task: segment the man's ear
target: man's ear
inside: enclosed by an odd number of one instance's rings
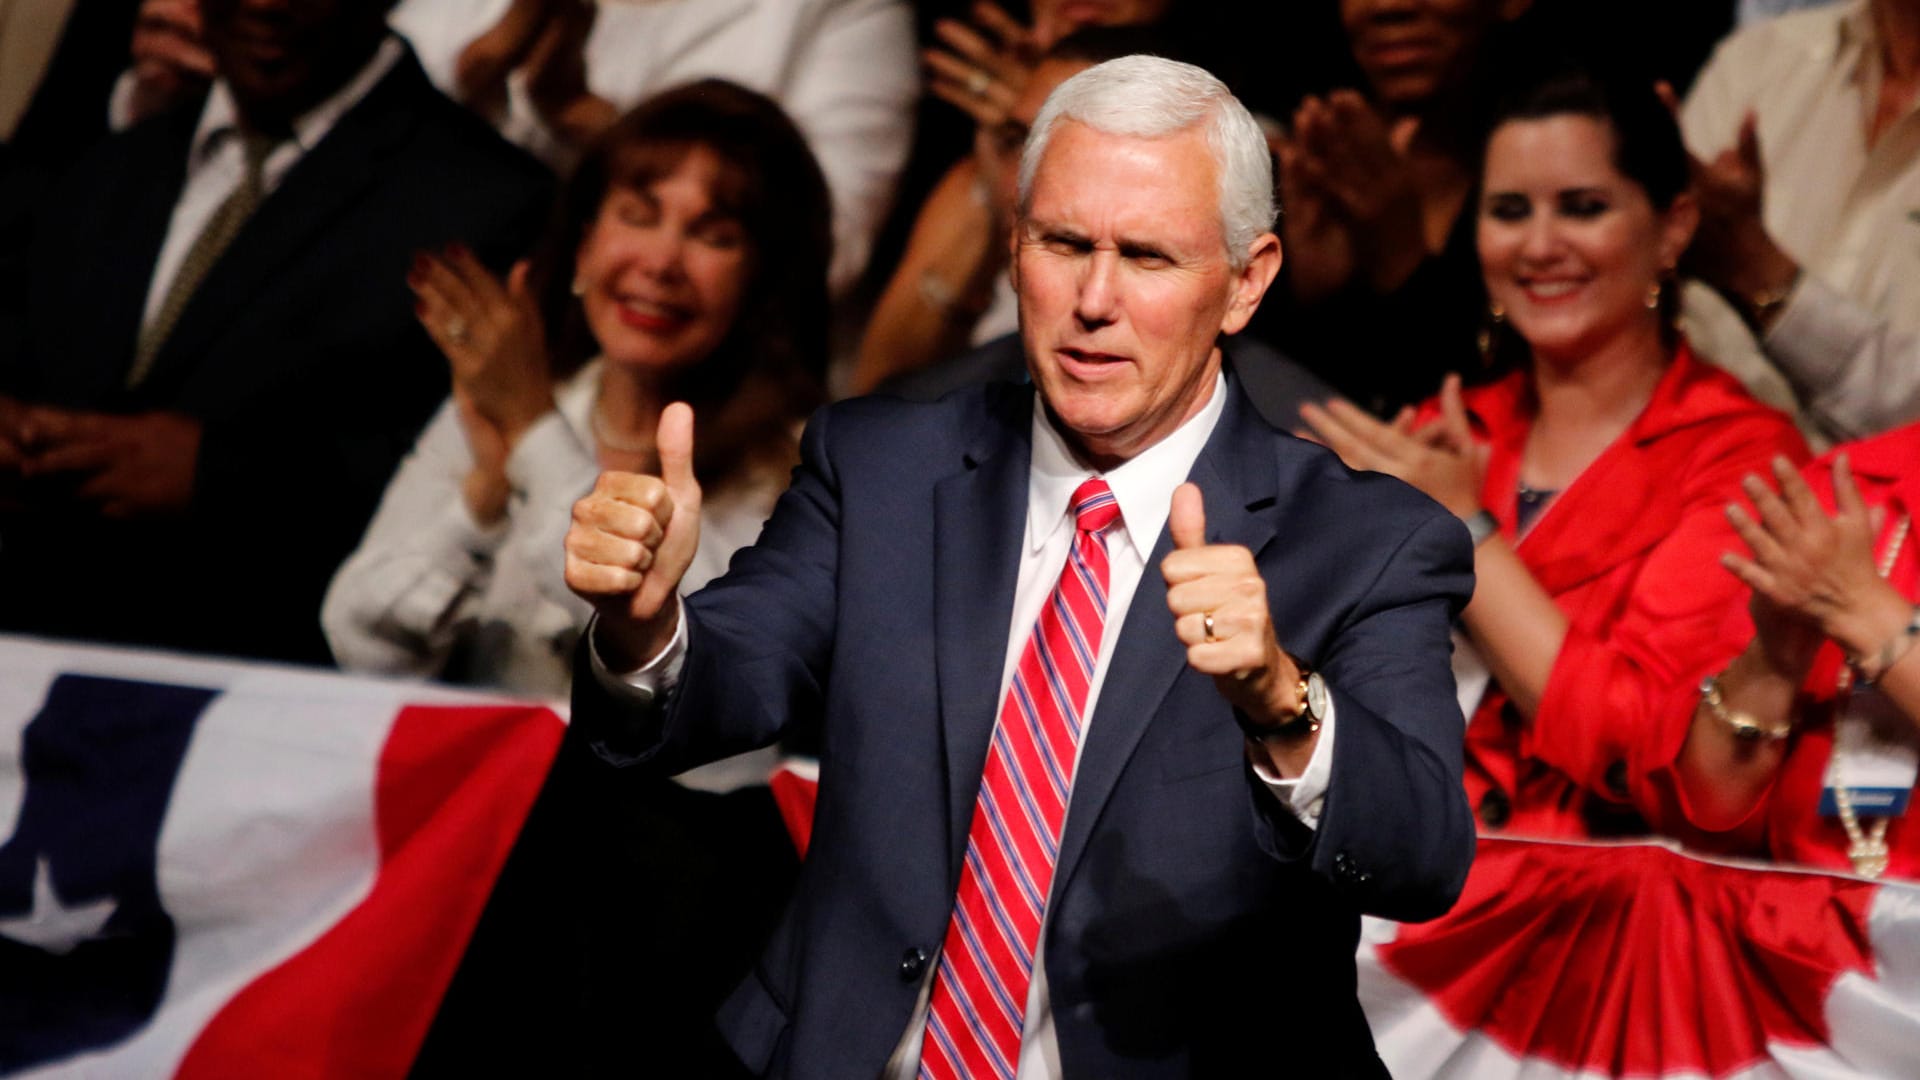
[[[1221,334],[1234,334],[1245,328],[1280,270],[1283,259],[1281,242],[1275,234],[1268,232],[1260,235],[1251,243],[1246,264],[1235,276],[1232,296],[1221,323]]]

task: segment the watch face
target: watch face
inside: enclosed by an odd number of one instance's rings
[[[1330,695],[1320,675],[1316,671],[1307,677],[1305,701],[1306,712],[1316,720],[1323,720],[1330,712]]]

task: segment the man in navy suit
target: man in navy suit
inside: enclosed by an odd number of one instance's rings
[[[523,253],[546,215],[552,182],[545,169],[432,87],[409,48],[385,28],[391,0],[205,0],[205,34],[219,73],[206,97],[102,142],[39,205],[21,290],[0,295],[0,627],[288,659],[325,659],[317,612],[326,583],[360,535],[397,462],[448,388],[445,362],[417,322],[405,275],[418,250],[462,241],[498,267]]]
[[[1323,449],[1274,431],[1249,408],[1217,341],[1243,327],[1280,266],[1267,147],[1245,109],[1205,71],[1153,57],[1125,57],[1063,83],[1040,113],[1023,160],[1012,264],[1032,385],[961,391],[929,406],[866,398],[826,409],[809,424],[796,477],[760,538],[718,583],[680,602],[675,587],[698,541],[690,410],[670,405],[660,424],[661,477],[606,473],[574,510],[567,579],[599,612],[574,685],[577,733],[608,763],[670,769],[773,740],[795,722],[823,722],[822,770],[812,843],[795,897],[755,970],[722,1008],[721,1031],[753,1074],[798,1077],[1104,1077],[1218,1075],[1385,1076],[1354,994],[1359,913],[1420,920],[1446,911],[1465,879],[1474,833],[1460,784],[1461,728],[1448,661],[1448,624],[1472,589],[1468,536],[1456,519],[1393,479],[1349,471]]]

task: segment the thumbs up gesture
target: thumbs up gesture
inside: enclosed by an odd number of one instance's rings
[[[1250,552],[1245,546],[1207,543],[1205,513],[1200,488],[1187,482],[1174,491],[1168,525],[1175,547],[1162,563],[1176,635],[1187,648],[1187,662],[1194,670],[1213,676],[1221,694],[1245,716],[1251,730],[1279,727],[1300,713],[1299,668],[1277,642],[1267,602],[1267,586]]]
[[[595,644],[604,662],[614,671],[634,671],[670,644],[678,621],[677,589],[697,549],[702,494],[693,472],[693,410],[685,403],[674,403],[662,411],[656,432],[660,477],[615,471],[601,472],[592,491],[573,504],[573,520],[565,539],[565,580],[570,589],[593,605],[600,618]]]

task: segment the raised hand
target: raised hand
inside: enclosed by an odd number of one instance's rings
[[[508,73],[525,59],[544,25],[548,14],[546,0],[514,0],[498,20],[464,47],[456,60],[454,70],[457,95],[464,103],[487,110],[504,101]]]
[[[570,589],[594,606],[600,618],[595,643],[603,660],[613,671],[635,670],[670,644],[678,618],[677,590],[698,547],[702,493],[693,471],[694,412],[688,405],[676,402],[662,411],[655,436],[662,469],[659,477],[614,471],[602,472],[592,491],[574,504],[573,520],[566,537],[565,579]]]
[[[598,5],[584,0],[546,0],[546,20],[522,63],[529,97],[551,130],[563,140],[576,147],[584,146],[617,121],[620,110],[610,102],[592,92],[588,82],[585,49],[598,13]]]
[[[1204,502],[1199,488],[1189,481],[1174,491],[1167,525],[1175,547],[1161,565],[1177,637],[1187,648],[1187,662],[1196,671],[1213,676],[1218,690],[1257,727],[1278,727],[1298,713],[1298,668],[1277,642],[1267,602],[1267,587],[1250,551],[1245,546],[1206,543]]]
[[[1855,656],[1868,655],[1900,631],[1911,616],[1912,606],[1879,575],[1875,562],[1876,515],[1867,509],[1851,476],[1848,460],[1842,453],[1832,465],[1836,512],[1827,514],[1807,484],[1784,458],[1776,458],[1773,468],[1778,495],[1756,476],[1747,476],[1742,483],[1758,514],[1757,519],[1736,504],[1728,506],[1726,514],[1750,554],[1723,553],[1722,563],[1753,590],[1753,615],[1770,659],[1812,658],[1804,629],[1796,633],[1789,617],[1802,620]]]
[[[1334,451],[1352,468],[1388,473],[1412,485],[1463,519],[1480,509],[1479,495],[1485,468],[1486,452],[1473,438],[1458,375],[1449,375],[1441,388],[1439,417],[1414,430],[1405,411],[1392,423],[1384,423],[1350,403],[1336,398],[1325,405],[1305,404],[1300,414],[1314,436]]]
[[[143,0],[136,14],[130,48],[130,67],[134,78],[130,118],[135,121],[168,109],[211,81],[215,74],[215,61],[202,36],[202,23],[198,0]]]
[[[969,114],[982,128],[991,128],[1004,119],[1038,61],[1041,48],[1034,32],[995,4],[983,0],[972,7],[972,25],[953,19],[939,19],[934,28],[942,46],[924,49],[921,56],[929,71],[929,92]]]
[[[1390,125],[1357,92],[1339,89],[1323,100],[1309,96],[1295,112],[1293,133],[1282,156],[1283,196],[1287,190],[1307,199],[1310,219],[1298,230],[1309,244],[1303,255],[1316,256],[1335,251],[1323,237],[1334,236],[1335,220],[1346,230],[1348,273],[1340,276],[1337,265],[1296,267],[1305,287],[1321,290],[1361,273],[1375,290],[1390,291],[1404,282],[1427,254],[1422,202],[1408,155],[1418,124],[1410,118]]]
[[[1693,188],[1700,208],[1700,222],[1685,257],[1687,269],[1711,286],[1727,295],[1751,321],[1760,315],[1753,308],[1754,300],[1790,286],[1798,272],[1798,264],[1774,241],[1764,224],[1765,169],[1754,113],[1744,116],[1734,144],[1710,161],[1692,159]]]
[[[481,419],[493,427],[509,452],[526,429],[555,407],[543,320],[527,283],[528,263],[516,263],[503,284],[464,246],[454,245],[442,253],[422,252],[417,257],[407,280],[416,297],[416,313],[422,325],[448,359],[454,384],[470,407],[461,417]],[[480,457],[474,429],[468,425],[469,442]]]

